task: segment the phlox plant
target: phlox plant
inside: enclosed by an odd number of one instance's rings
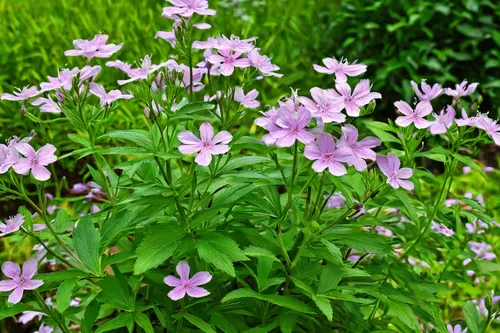
[[[6,247],[28,247],[28,255],[3,262],[0,286],[0,319],[15,318],[14,331],[27,326],[42,332],[285,332],[491,332],[500,315],[498,304],[498,225],[486,194],[451,190],[453,181],[463,168],[491,182],[500,180],[498,171],[481,167],[474,159],[483,144],[500,144],[500,126],[482,110],[477,83],[462,82],[451,88],[412,82],[416,97],[414,101],[392,101],[399,117],[380,123],[367,117],[374,111],[376,100],[383,98],[363,76],[368,66],[345,59],[325,58],[322,65],[311,64],[311,69],[323,73],[328,84],[305,91],[292,91],[273,106],[262,106],[258,99],[261,80],[279,80],[284,73],[260,49],[257,37],[216,36],[198,41],[198,31],[212,28],[205,20],[216,14],[205,0],[170,0],[162,15],[173,24],[171,31],[158,31],[156,39],[172,50],[172,58],[161,60],[147,55],[132,65],[117,59],[126,46],[101,33],[90,39],[78,39],[64,55],[81,58],[81,66],[60,71],[46,82],[1,95],[2,100],[19,103],[24,119],[34,130],[29,133],[8,133],[9,140],[0,146],[0,188],[2,199],[17,207],[18,214],[1,220],[0,235]],[[116,118],[120,117],[120,103],[133,103],[139,120],[129,128],[117,127]],[[113,88],[98,83],[106,68],[124,73]],[[430,171],[431,164],[441,166],[441,176]]]

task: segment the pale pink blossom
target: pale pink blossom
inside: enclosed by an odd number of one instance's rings
[[[178,138],[183,144],[178,147],[179,151],[184,154],[189,154],[198,153],[195,159],[196,163],[202,166],[208,166],[212,159],[212,155],[226,154],[231,148],[227,145],[232,139],[232,135],[226,131],[220,131],[214,138],[214,130],[211,124],[205,121],[200,127],[200,135],[201,139],[197,137],[191,132],[187,131],[183,131],[179,133]]]
[[[428,115],[432,112],[432,107],[429,103],[425,102],[419,102],[416,106],[414,111],[405,101],[399,101],[394,103],[397,109],[403,116],[398,117],[395,121],[396,124],[403,127],[406,127],[413,123],[416,128],[421,129],[426,128],[432,125],[432,123],[424,118]]]
[[[485,229],[488,229],[489,227],[490,226],[486,223],[478,219],[476,219],[471,222],[473,223],[466,223],[466,232],[470,234],[480,234],[485,232],[484,228]]]
[[[23,224],[25,220],[23,215],[21,214],[16,214],[16,215],[9,218],[5,220],[5,223],[0,222],[0,237],[1,237],[19,230],[20,228]]]
[[[497,124],[497,121],[490,118],[484,115],[480,115],[477,117],[475,117],[475,126],[485,131],[492,139],[495,143],[495,144],[500,145],[500,124]]]
[[[383,226],[376,226],[375,229],[378,235],[386,236],[387,237],[391,237],[393,236],[393,232],[389,229]]]
[[[494,167],[489,166],[485,166],[483,169],[484,172],[487,173],[493,172],[495,169]]]
[[[497,258],[495,254],[491,252],[489,252],[492,248],[492,246],[484,242],[477,242],[469,241],[468,243],[471,250],[473,252],[476,254],[475,259],[490,260]]]
[[[447,95],[452,96],[455,98],[459,98],[463,96],[471,95],[476,89],[479,84],[480,83],[474,83],[468,84],[467,80],[465,80],[460,83],[455,85],[455,90],[454,90],[450,88],[444,88],[444,93]]]
[[[327,208],[340,208],[346,206],[346,200],[344,196],[340,193],[334,193],[328,200],[327,204],[326,205]],[[328,198],[328,196],[325,197]]]
[[[312,133],[308,132],[306,128],[312,119],[311,113],[303,107],[298,108],[297,112],[292,111],[282,106],[278,111],[278,116],[276,123],[277,128],[273,129],[270,133],[276,141],[275,144],[279,147],[291,147],[295,143],[296,139],[305,144],[311,143],[315,138]]]
[[[260,111],[262,115],[261,117],[255,119],[254,122],[256,125],[261,127],[269,131],[269,133],[264,135],[261,140],[268,146],[272,145],[276,142],[276,138],[271,135],[272,132],[280,129],[276,124],[278,117],[278,109],[273,107],[268,111],[264,112]]]
[[[124,94],[119,90],[112,90],[107,93],[102,85],[98,84],[94,82],[89,83],[90,88],[89,92],[98,97],[99,97],[101,106],[109,105],[116,101],[120,99],[129,99],[133,98],[133,95],[129,94]]]
[[[443,89],[441,85],[437,83],[432,86],[431,86],[424,81],[421,82],[421,90],[420,90],[418,85],[416,82],[412,81],[410,82],[415,93],[419,99],[423,102],[429,102],[433,99],[437,98],[439,96],[443,93]]]
[[[57,77],[53,77],[49,76],[48,78],[49,82],[45,82],[40,84],[41,90],[40,92],[45,92],[50,91],[56,89],[62,88],[69,91],[72,87],[73,78],[78,74],[80,70],[76,67],[70,70],[68,69],[64,69],[60,72],[59,72]]]
[[[376,160],[376,153],[371,149],[380,145],[381,141],[375,137],[369,136],[358,142],[358,130],[354,126],[349,124],[342,127],[342,132],[343,134],[338,141],[337,145],[338,149],[342,149],[343,152],[347,152],[345,158],[341,158],[350,166],[354,166],[359,171],[364,171],[367,167],[365,160]]]
[[[463,331],[461,325],[458,324],[453,327],[451,324],[447,324],[447,328],[449,332],[450,333],[467,333],[467,329],[468,330],[466,327]]]
[[[175,62],[175,66],[177,63],[173,60],[168,60],[167,62],[161,63],[158,65],[153,65],[150,57],[146,55],[141,61],[141,66],[133,69],[131,65],[118,60],[116,61],[110,61],[106,63],[106,66],[116,68],[122,71],[128,75],[130,79],[124,80],[119,80],[117,81],[119,85],[123,85],[135,81],[147,79],[149,75],[155,72],[161,68],[166,66],[171,65]]]
[[[265,55],[261,55],[259,49],[256,49],[248,53],[248,58],[252,66],[258,70],[262,76],[266,77],[267,76],[274,76],[279,78],[283,76],[283,75],[275,72],[281,68],[271,63],[271,59]]]
[[[348,63],[347,58],[339,61],[334,58],[326,58],[322,60],[326,67],[314,64],[313,66],[316,71],[321,73],[330,74],[335,74],[336,77],[335,80],[338,83],[347,81],[347,76],[357,76],[365,72],[366,72],[367,66],[362,64],[356,64],[357,60],[350,64]]]
[[[448,237],[450,237],[454,235],[454,231],[445,226],[444,224],[440,223],[439,224],[433,221],[432,222],[432,229],[434,232],[442,234]]]
[[[309,144],[305,147],[304,155],[307,159],[315,161],[311,167],[317,172],[322,172],[327,168],[332,175],[339,176],[345,175],[347,171],[344,165],[339,162],[339,158],[345,157],[346,152],[343,153],[335,149],[336,147],[332,134],[322,133],[317,141]]]
[[[345,121],[346,117],[342,112],[341,114],[342,109],[335,99],[331,98],[325,90],[315,87],[310,90],[311,95],[313,100],[306,97],[300,97],[299,99],[306,109],[311,113],[312,117],[319,117],[325,123],[330,123],[332,122],[341,123]]]
[[[101,66],[97,65],[93,66],[87,65],[80,70],[79,80],[80,78],[80,83],[87,80],[91,81],[94,80],[97,75],[101,72],[102,68]]]
[[[46,314],[41,312],[35,311],[23,311],[21,316],[18,319],[19,322],[23,324],[26,324],[31,321],[36,317],[38,317],[38,321],[39,320]]]
[[[49,170],[45,167],[48,165],[55,162],[57,158],[54,154],[56,147],[50,144],[47,144],[35,152],[35,150],[28,143],[20,143],[15,146],[18,152],[25,156],[19,160],[13,167],[14,171],[19,174],[26,175],[31,171],[34,178],[40,181],[45,181],[49,179],[51,174]]]
[[[171,19],[175,19],[176,16],[180,16],[188,18],[192,16],[195,13],[201,15],[207,15],[212,16],[216,14],[216,11],[208,8],[208,0],[168,0],[174,7],[164,7],[162,16]]]
[[[106,44],[109,36],[101,34],[96,34],[92,40],[88,40],[78,39],[73,41],[74,49],[65,51],[65,56],[84,56],[90,61],[93,57],[102,58],[108,58],[122,48],[123,42],[117,45],[113,44]]]
[[[62,112],[57,102],[53,101],[51,96],[46,97],[48,98],[40,97],[34,100],[34,101],[30,103],[35,106],[40,106],[40,112],[54,113],[58,113]]]
[[[379,155],[376,157],[376,161],[379,167],[382,172],[387,178],[387,183],[396,189],[400,187],[409,190],[414,190],[414,184],[410,181],[405,179],[411,178],[413,174],[413,170],[410,168],[400,168],[401,164],[399,158],[395,155],[390,153],[386,156]]]
[[[439,114],[434,114],[435,119],[431,126],[430,125],[429,129],[432,134],[441,134],[446,133],[448,128],[450,128],[453,124],[455,117],[456,114],[454,108],[450,106],[447,106],[446,111],[442,109]]]
[[[174,32],[160,31],[158,32],[157,32],[154,38],[156,38],[154,39],[160,38],[170,43],[170,44],[174,49],[176,45],[176,37]]]
[[[42,323],[40,327],[39,326],[39,330],[34,332],[35,333],[52,333],[54,330],[55,329],[49,326],[46,326],[45,323]]]
[[[456,124],[460,127],[463,126],[474,126],[475,124],[475,117],[468,117],[468,116],[464,108],[462,108],[461,112],[462,118],[459,118],[455,119]]]
[[[41,93],[36,86],[32,86],[32,87],[27,86],[22,89],[15,89],[18,91],[14,91],[13,94],[5,93],[4,92],[1,96],[0,94],[0,99],[4,100],[15,101],[22,101],[36,96],[40,94]]]
[[[7,261],[2,264],[2,270],[3,274],[12,279],[10,280],[4,280],[0,281],[0,292],[9,291],[14,291],[9,295],[8,301],[15,304],[19,302],[23,296],[24,290],[33,290],[43,285],[43,281],[39,280],[31,280],[37,271],[38,262],[34,259],[29,259],[23,264],[22,273],[20,266],[12,262]]]
[[[351,87],[345,82],[336,83],[336,91],[333,89],[328,89],[328,93],[334,100],[340,110],[345,109],[348,115],[352,117],[358,117],[360,113],[360,108],[368,104],[375,99],[379,99],[382,97],[380,93],[374,92],[370,92],[371,88],[369,80],[365,79],[360,81],[351,93]]]
[[[205,288],[198,287],[207,283],[212,279],[212,275],[207,272],[199,272],[195,274],[190,278],[190,267],[186,261],[183,260],[177,265],[176,270],[180,278],[177,278],[171,275],[164,278],[164,283],[172,287],[176,287],[168,293],[168,297],[175,301],[184,298],[186,294],[191,297],[198,298],[204,297],[210,294]]]
[[[241,68],[245,68],[251,65],[249,58],[239,58],[244,54],[240,52],[234,52],[229,49],[220,49],[218,54],[211,54],[207,56],[207,61],[215,65],[220,65],[220,73],[225,76],[229,76],[233,74],[235,67]]]
[[[211,48],[219,50],[229,50],[234,52],[247,53],[253,50],[255,47],[253,43],[256,39],[255,37],[250,38],[246,39],[241,39],[237,36],[231,35],[229,39],[223,35],[221,36],[213,37],[209,37],[207,41],[197,41],[193,42],[192,47],[196,49],[207,49]]]
[[[254,89],[250,91],[245,95],[245,94],[242,88],[238,87],[235,88],[234,100],[239,103],[248,108],[256,108],[260,106],[260,102],[256,100],[256,99],[258,95],[258,91]]]

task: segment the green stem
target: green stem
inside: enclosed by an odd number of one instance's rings
[[[37,290],[33,290],[33,294],[34,294],[39,304],[42,309],[59,327],[64,333],[71,333],[69,329],[65,326],[64,319],[62,322],[56,313],[55,315],[52,310],[45,304],[45,302],[40,294]]]
[[[43,246],[46,251],[59,260],[69,266],[73,268],[75,268],[76,267],[61,256],[48,247],[37,235],[31,232],[30,232],[23,227],[20,229],[28,235],[36,239],[39,244]]]

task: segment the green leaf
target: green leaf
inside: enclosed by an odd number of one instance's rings
[[[82,333],[90,333],[92,328],[98,317],[101,306],[96,300],[92,300],[94,301],[90,302],[85,311],[84,317],[81,326]]]
[[[195,316],[190,314],[185,313],[183,316],[185,318],[191,323],[200,329],[204,332],[209,333],[217,333],[211,326],[211,325],[207,323],[198,317]]]
[[[91,216],[83,216],[80,220],[73,233],[73,239],[76,252],[78,256],[89,272],[100,277],[101,273],[99,250],[100,235],[98,231],[94,226]]]
[[[65,311],[69,306],[74,288],[79,279],[77,278],[71,278],[66,280],[59,286],[59,287],[56,294],[56,309],[61,313]]]
[[[236,276],[232,262],[239,261],[249,260],[243,253],[236,242],[233,239],[215,232],[209,232],[201,237],[196,243],[196,248],[201,258],[206,262],[211,264],[230,275],[234,277]]]
[[[33,308],[24,304],[18,303],[14,305],[0,310],[0,320],[2,320],[9,317],[14,316],[24,311],[33,311]]]
[[[117,277],[111,276],[107,276],[96,283],[102,289],[98,295],[98,300],[104,303],[107,303],[117,308],[130,311],[134,309],[134,300],[130,293],[128,286],[129,285],[125,286]]]
[[[238,333],[238,330],[225,318],[220,314],[216,312],[213,312],[211,316],[211,324],[216,327],[217,327],[225,333]]]
[[[74,278],[84,278],[88,276],[88,274],[79,270],[72,269],[68,269],[68,270],[52,272],[48,273],[37,274],[35,278],[43,280],[45,284],[46,283]]]
[[[280,262],[280,261],[270,250],[258,247],[253,246],[249,246],[243,250],[243,254],[247,256],[254,257],[266,257],[273,260],[274,261]]]
[[[134,268],[134,274],[140,274],[163,263],[167,259],[172,256],[178,247],[179,242],[186,234],[184,229],[174,224],[161,224],[156,226],[153,232],[148,233],[137,250],[137,259]]]
[[[458,153],[452,153],[453,156],[459,161],[468,166],[469,166],[477,172],[480,173],[485,180],[488,181],[488,177],[487,176],[484,172],[484,170],[469,157],[462,155]]]
[[[390,131],[390,127],[388,124],[376,121],[371,120],[364,123],[367,128],[372,132],[383,142],[391,142],[400,143],[400,140],[392,134],[387,131]]]
[[[469,328],[468,332],[473,333],[480,333],[481,321],[479,312],[476,308],[476,307],[472,301],[466,301],[463,306],[463,310],[467,324],[468,330]]]
[[[292,333],[295,327],[297,319],[297,314],[291,311],[284,311],[286,312],[281,312],[280,319],[280,328],[282,333]]]
[[[135,320],[138,325],[139,326],[147,333],[155,333],[153,328],[148,317],[144,314],[142,313],[136,313],[135,316]]]
[[[333,310],[329,300],[328,299],[324,297],[319,296],[313,298],[314,301],[317,306],[327,318],[330,322],[333,318]]]
[[[155,147],[152,141],[149,137],[147,131],[139,130],[116,130],[105,134],[98,138],[99,140],[103,138],[111,138],[126,141],[132,142],[139,146],[149,150],[151,150]]]
[[[227,163],[227,165],[223,168],[222,168],[220,172],[222,173],[239,168],[262,163],[271,162],[273,161],[269,158],[268,157],[256,156],[245,156],[238,158],[234,159]]]
[[[324,268],[322,275],[321,273],[318,289],[318,294],[322,294],[327,292],[335,288],[338,284],[342,278],[342,271],[341,268],[343,267],[333,263],[328,263]]]
[[[134,322],[134,318],[132,313],[128,313],[124,312],[125,313],[120,313],[117,317],[106,322],[100,325],[98,329],[97,329],[95,333],[99,333],[106,332],[122,327],[128,327],[132,326]]]
[[[420,326],[418,322],[414,313],[409,305],[398,301],[388,300],[386,301],[389,308],[389,315],[397,318],[403,322],[406,325],[416,332],[421,332]]]
[[[263,295],[256,292],[250,289],[243,288],[241,289],[233,290],[224,297],[221,302],[225,302],[237,299],[246,298],[253,298],[268,302],[276,305],[294,310],[298,312],[305,313],[314,314],[314,311],[307,305],[290,296],[272,295]]]
[[[71,134],[71,133],[67,135],[70,140],[81,145],[86,148],[91,148],[92,146],[90,142],[87,138],[82,137],[76,134]]]

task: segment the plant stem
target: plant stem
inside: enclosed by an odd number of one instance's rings
[[[39,244],[43,246],[46,251],[55,257],[62,262],[69,266],[73,268],[75,268],[74,265],[69,262],[61,256],[48,247],[37,235],[31,232],[30,232],[23,227],[20,229],[28,235],[36,239]]]
[[[70,333],[70,331],[66,326],[63,319],[62,323],[61,321],[57,314],[54,314],[52,310],[45,304],[45,302],[40,294],[37,290],[33,290],[33,293],[37,299],[38,302],[40,306],[44,311],[59,327],[62,331],[66,333]]]

